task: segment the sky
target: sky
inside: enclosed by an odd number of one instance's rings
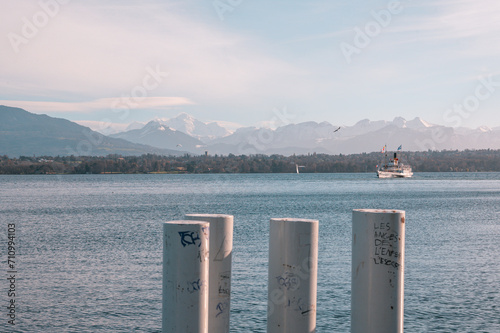
[[[427,0],[381,1],[337,0],[289,1],[236,0],[128,1],[28,0],[18,1],[0,0],[0,105],[21,107],[28,111],[81,122],[125,125],[134,122],[146,122],[155,118],[170,118],[185,112],[203,121],[222,121],[243,126],[269,125],[275,126],[306,121],[327,121],[335,125],[351,126],[361,119],[388,120],[401,116],[408,120],[418,117],[435,124],[457,127],[500,126],[500,3],[496,0]]]

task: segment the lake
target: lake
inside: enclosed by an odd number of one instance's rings
[[[412,179],[377,179],[373,173],[359,174],[188,174],[0,176],[0,229],[1,273],[5,277],[0,284],[2,299],[0,332],[161,332],[162,222],[182,218],[185,213],[214,213],[235,215],[234,233],[231,314],[231,332],[266,332],[268,237],[270,218],[288,217],[318,219],[320,223],[317,316],[317,332],[350,332],[351,224],[352,210],[362,208],[400,209],[406,211],[405,296],[405,332],[500,332],[500,173],[416,173]],[[9,269],[7,260],[9,225],[14,225],[15,243],[15,263]],[[9,300],[15,298],[15,325],[8,324]],[[8,297],[10,269],[15,271],[15,297]]]

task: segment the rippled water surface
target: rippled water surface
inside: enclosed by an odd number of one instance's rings
[[[311,218],[320,220],[317,332],[350,332],[350,265],[352,208],[385,208],[406,210],[405,313],[405,332],[500,332],[500,173],[416,173],[413,179],[378,180],[373,174],[354,174],[136,175],[0,176],[1,256],[1,276],[7,276],[7,223],[15,223],[17,240],[16,325],[7,325],[8,280],[0,282],[1,301],[0,332],[159,332],[161,328],[161,222],[182,218],[185,213],[226,213],[235,216],[231,318],[231,332],[266,332],[268,235],[269,219],[273,217]]]

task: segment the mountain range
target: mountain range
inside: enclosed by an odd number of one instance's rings
[[[0,106],[0,155],[7,155],[13,157],[23,155],[104,155],[111,154],[136,155],[151,153],[168,155],[197,154],[257,154],[278,154],[285,155],[314,153],[347,154],[380,151],[386,144],[388,150],[396,150],[399,146],[408,151],[486,149],[500,149],[500,128],[490,128],[483,126],[476,129],[447,127],[430,123],[418,117],[412,120],[397,117],[391,121],[372,121],[364,119],[351,126],[334,125],[328,122],[306,122],[295,124],[288,124],[275,129],[251,127],[241,127],[233,132],[216,122],[207,123],[200,121],[185,113],[170,119],[155,119],[145,124],[133,123],[124,131],[108,136],[97,132],[68,120],[33,114],[21,109],[4,106]]]
[[[109,154],[136,155],[151,153],[170,155],[178,155],[184,152],[153,147],[130,142],[122,139],[108,137],[91,129],[65,119],[50,117],[46,115],[40,115],[31,113],[22,109],[0,105],[0,155],[6,155],[10,157],[29,156],[62,156],[69,155],[104,156]]]
[[[204,143],[198,139],[181,131],[173,129],[164,124],[160,121],[156,120],[152,120],[139,129],[133,129],[119,133],[110,135],[110,137],[123,139],[131,142],[148,145],[163,149],[173,149],[186,150],[192,152],[196,152],[200,147],[204,146]]]
[[[482,149],[500,149],[500,128],[491,129],[484,126],[476,129],[447,127],[432,124],[418,117],[410,121],[398,116],[391,121],[380,120],[378,121],[362,120],[351,126],[332,125],[328,122],[306,122],[282,126],[275,129],[251,127],[243,127],[232,132],[215,123],[210,124],[218,130],[211,132],[207,130],[206,124],[184,113],[175,118],[164,120],[155,119],[139,129],[131,130],[112,135],[133,142],[152,145],[157,147],[175,149],[180,147],[194,154],[203,154],[206,150],[211,154],[278,154],[285,155],[313,153],[346,154],[380,151],[386,144],[388,150],[396,150],[400,145],[407,151]]]

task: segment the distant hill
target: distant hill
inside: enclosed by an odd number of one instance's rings
[[[27,156],[41,156],[45,155],[50,156],[88,155],[97,156],[104,156],[109,154],[136,155],[151,153],[170,155],[179,155],[184,153],[180,151],[164,149],[129,142],[125,140],[105,136],[88,128],[67,120],[43,115],[34,114],[20,108],[11,107],[0,105],[0,155],[6,155],[10,157]]]

